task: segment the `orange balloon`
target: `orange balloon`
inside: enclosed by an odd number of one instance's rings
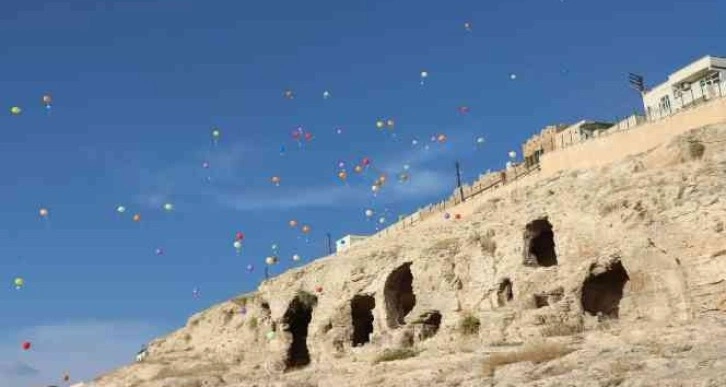
[[[302,228],[302,232],[306,234],[310,232],[311,230],[310,226],[308,225],[304,225]]]
[[[346,180],[347,176],[347,173],[344,171],[342,171],[338,173],[338,177],[342,180]]]
[[[438,142],[442,143],[447,141],[447,136],[443,134],[440,134],[438,137]]]
[[[134,222],[139,222],[141,219],[141,215],[139,214],[135,214],[132,219],[133,219]]]
[[[298,224],[298,222],[297,221],[293,219],[288,222],[289,226],[293,228],[297,226]]]
[[[281,179],[277,176],[273,176],[271,179],[271,182],[275,184],[279,184]]]

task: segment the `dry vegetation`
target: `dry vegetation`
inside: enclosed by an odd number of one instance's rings
[[[492,376],[498,367],[521,362],[531,362],[535,364],[543,363],[565,356],[574,351],[563,344],[553,343],[532,343],[516,351],[495,353],[485,360],[483,364],[483,373],[487,376]]]
[[[382,362],[386,362],[405,359],[417,356],[418,355],[418,351],[408,348],[401,348],[397,349],[389,349],[385,350],[379,355],[374,359],[374,365]]]
[[[461,334],[466,335],[475,335],[479,333],[480,325],[480,319],[472,315],[468,314],[460,321],[459,326],[459,330]]]

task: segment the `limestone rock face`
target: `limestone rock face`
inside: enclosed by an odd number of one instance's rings
[[[333,386],[726,386],[726,230],[726,125],[696,129],[648,152],[596,170],[567,171],[547,180],[535,174],[467,201],[456,208],[462,219],[434,216],[416,225],[388,235],[375,236],[335,256],[326,257],[262,283],[258,290],[193,315],[182,329],[149,343],[147,358],[94,380],[93,385],[106,387]]]

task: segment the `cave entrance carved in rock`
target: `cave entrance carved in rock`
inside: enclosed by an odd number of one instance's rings
[[[584,311],[593,315],[600,315],[606,318],[619,318],[619,305],[623,295],[623,290],[626,283],[629,279],[627,272],[621,262],[618,260],[611,263],[608,267],[604,268],[593,267],[590,274],[583,283],[581,300]]]
[[[311,321],[313,308],[317,302],[317,297],[308,293],[303,294],[298,294],[290,303],[283,317],[283,322],[285,325],[285,332],[292,334],[292,341],[288,349],[285,364],[286,370],[302,367],[310,364],[310,354],[307,345],[308,328]]]
[[[375,307],[375,300],[373,296],[369,295],[355,295],[351,301],[351,315],[353,327],[352,341],[353,347],[363,345],[370,342],[370,336],[373,332],[374,324],[373,326],[374,317],[372,312]]]
[[[413,291],[413,276],[410,269],[411,263],[408,262],[394,270],[387,278],[384,289],[384,293],[387,315],[387,323],[390,328],[395,328],[405,324],[405,318],[411,311],[414,307],[416,302],[416,297]]]
[[[497,302],[500,307],[504,306],[508,303],[513,300],[513,292],[512,283],[509,278],[505,278],[499,283],[499,287],[497,293]]]
[[[547,267],[554,266],[558,264],[555,247],[553,227],[546,217],[532,221],[526,225],[524,235],[524,261],[526,265]]]

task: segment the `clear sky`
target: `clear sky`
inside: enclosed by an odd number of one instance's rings
[[[325,234],[372,234],[381,215],[389,223],[399,215],[448,196],[454,186],[454,160],[460,160],[467,182],[486,170],[503,168],[510,150],[519,151],[521,142],[547,124],[591,119],[613,120],[641,109],[640,97],[627,85],[627,72],[642,73],[650,85],[663,81],[670,72],[706,54],[726,55],[725,1],[612,0],[424,1],[190,1],[6,0],[0,12],[0,230],[0,385],[11,387],[56,384],[64,371],[84,379],[132,360],[135,353],[147,340],[182,326],[192,313],[258,286],[272,244],[278,244],[280,262],[270,270],[273,275],[325,254]],[[374,198],[370,190],[378,171],[389,172],[389,180]],[[314,137],[300,146],[290,133],[299,126]],[[293,219],[312,228],[307,237],[287,224]],[[246,234],[240,255],[232,243],[237,230]],[[394,118],[394,129],[377,130],[377,119]],[[372,166],[358,175],[352,168],[367,156]],[[346,162],[347,183],[338,179],[338,161]],[[431,143],[429,136],[443,133],[449,138],[445,144]],[[395,177],[407,166],[410,179],[402,183]],[[12,283],[17,276],[26,281],[19,291]],[[211,138],[214,125],[222,132],[217,142]],[[23,340],[33,343],[30,351],[20,348]],[[38,215],[41,207],[50,210],[47,219]],[[9,112],[14,105],[23,109],[18,116]],[[53,96],[48,110],[41,97]],[[167,201],[175,206],[172,212],[162,210]],[[284,91],[293,90],[294,99],[285,98]],[[365,209],[377,211],[367,220]],[[277,187],[270,177],[281,177]]]

